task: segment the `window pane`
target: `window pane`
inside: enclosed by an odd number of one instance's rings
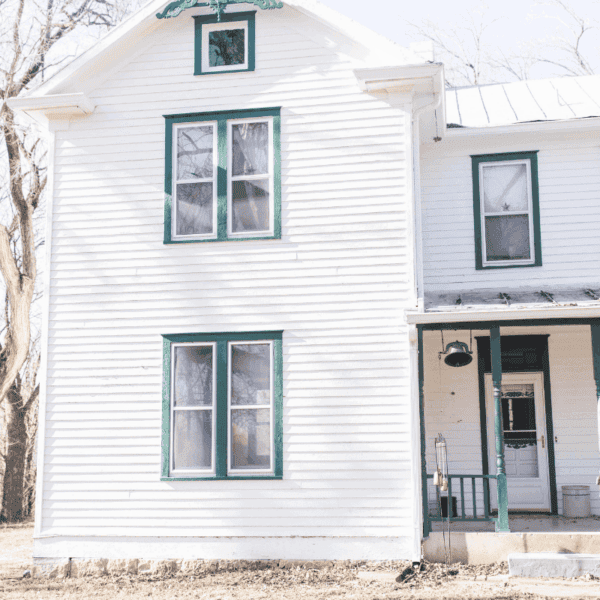
[[[213,183],[189,183],[187,184],[178,184],[176,190],[176,200],[177,204],[176,217],[176,235],[204,234],[213,233]]]
[[[189,127],[177,129],[177,179],[213,178],[213,126],[203,126],[201,127]]]
[[[210,469],[212,462],[212,410],[194,410],[190,411],[173,411],[174,425],[173,430],[174,434],[173,447],[173,469]]]
[[[232,232],[247,232],[265,231],[269,231],[269,180],[261,180],[257,181],[232,181]]]
[[[174,383],[173,406],[178,407],[209,406],[213,404],[213,359],[211,346],[174,346]]]
[[[268,123],[263,122],[259,123],[244,123],[233,125],[232,130],[233,138],[232,142],[233,152],[233,177],[238,176],[260,174],[267,174],[269,169],[268,150],[269,146],[268,133]]]
[[[516,432],[533,431],[535,436],[536,425],[535,416],[535,408],[534,391],[532,383],[524,385],[506,385],[502,386],[502,398],[503,424],[505,432]]]
[[[484,196],[484,213],[514,212],[518,212],[528,211],[527,169],[525,164],[518,164],[514,165],[483,166],[483,177],[482,188]]]
[[[232,419],[232,469],[246,469],[259,468],[268,469],[270,465],[270,409],[237,409],[231,411]]]
[[[232,29],[230,30],[214,31],[209,33],[209,66],[211,67],[244,64],[245,60],[245,33],[244,29]]]
[[[259,405],[270,404],[270,344],[236,344],[231,347],[231,406],[248,405]]]
[[[526,259],[530,259],[529,217],[526,215],[520,215],[510,216],[489,217],[485,217],[486,249],[487,260],[492,261]]]

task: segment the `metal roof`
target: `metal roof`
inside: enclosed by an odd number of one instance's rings
[[[446,89],[446,110],[448,127],[487,127],[507,125],[526,122],[579,119],[600,116],[600,76],[567,77],[457,88]]]
[[[426,294],[425,301],[425,312],[465,312],[483,310],[509,310],[540,307],[591,306],[600,306],[600,289],[596,285],[592,288],[528,290],[516,291],[480,290],[459,292]]]

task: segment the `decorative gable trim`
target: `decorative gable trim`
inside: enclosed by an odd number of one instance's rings
[[[283,8],[283,2],[276,0],[209,0],[209,2],[200,2],[197,0],[178,0],[167,5],[162,12],[155,15],[157,19],[173,18],[176,17],[188,8],[201,7],[208,7],[214,10],[220,22],[222,12],[228,5],[245,3],[252,4],[263,10],[272,9]]]

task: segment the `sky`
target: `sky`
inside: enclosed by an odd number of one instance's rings
[[[563,23],[573,23],[565,12],[552,3],[541,0],[515,0],[491,1],[487,4],[476,0],[423,0],[419,1],[387,0],[321,0],[323,3],[404,46],[420,39],[409,23],[422,24],[428,20],[438,23],[443,30],[452,30],[465,24],[471,16],[493,23],[487,31],[486,41],[492,47],[500,47],[507,53],[522,52],[522,46],[537,38],[550,38],[558,33],[567,31]],[[600,0],[566,0],[567,4],[577,13],[595,22],[600,26]],[[586,33],[582,41],[582,47],[589,55],[600,57],[600,29]],[[550,76],[549,69],[538,69],[532,74],[536,77]],[[600,58],[595,63],[596,73],[600,73]],[[551,56],[553,44],[549,43],[547,51]]]

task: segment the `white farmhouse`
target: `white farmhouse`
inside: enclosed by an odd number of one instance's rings
[[[443,66],[418,48],[404,49],[312,0],[201,2],[155,0],[31,94],[10,103],[47,127],[50,150],[44,350],[35,541],[36,559],[106,558],[157,559],[418,559],[439,554],[440,509],[470,527],[491,527],[489,549],[511,525],[507,511],[527,509],[561,515],[563,484],[592,486],[592,513],[600,514],[595,485],[599,459],[596,402],[600,389],[600,208],[600,82],[595,77],[443,91]],[[435,443],[438,432],[446,439],[448,467]],[[447,485],[433,486],[437,460]]]

